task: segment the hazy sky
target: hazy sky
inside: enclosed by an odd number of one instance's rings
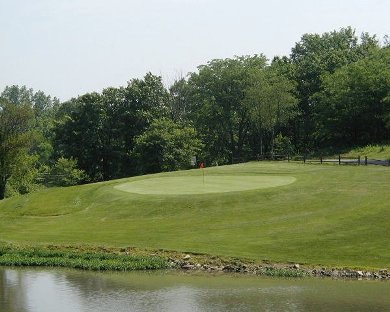
[[[15,84],[28,86],[64,100],[90,91],[101,91],[104,87],[125,85],[132,78],[142,77],[148,71],[163,76],[166,83],[195,70],[198,65],[204,64],[211,59],[263,53],[269,58],[278,55],[288,55],[292,47],[304,33],[321,33],[349,26],[355,28],[358,34],[364,31],[382,37],[390,32],[390,0],[276,0],[270,1],[252,0],[53,0],[0,0],[0,92],[7,85]]]

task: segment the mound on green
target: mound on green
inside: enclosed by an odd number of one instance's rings
[[[260,189],[285,185],[295,182],[295,177],[285,176],[261,175],[250,176],[230,175],[212,175],[207,177],[199,176],[160,177],[151,178],[130,182],[128,182],[115,186],[116,189],[132,193],[145,194],[171,194],[175,195],[188,194],[224,193]]]
[[[221,189],[226,190],[233,180],[240,181],[230,192],[223,192],[185,194],[186,188],[183,181],[197,180],[201,188],[202,178],[200,169],[136,177],[75,187],[50,189],[24,196],[7,199],[0,202],[0,241],[16,244],[41,245],[49,244],[72,246],[81,245],[121,247],[131,246],[148,249],[160,249],[263,260],[352,267],[384,268],[390,265],[390,222],[390,168],[382,167],[323,165],[312,165],[282,162],[255,162],[245,164],[205,168],[205,184],[210,177],[219,178],[221,186],[226,177],[232,177]],[[159,183],[160,179],[171,182],[179,191],[168,192],[168,183]],[[155,192],[149,195],[151,187],[142,184],[148,181],[155,183]],[[246,182],[256,188],[244,186]],[[134,193],[135,186],[141,189]]]

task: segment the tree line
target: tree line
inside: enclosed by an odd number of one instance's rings
[[[259,155],[285,153],[308,153],[320,150],[384,142],[390,139],[390,48],[387,42],[381,44],[377,38],[366,33],[358,37],[351,27],[322,34],[305,34],[293,47],[289,56],[277,57],[270,61],[262,54],[213,60],[198,67],[197,71],[177,80],[169,87],[165,87],[161,77],[148,73],[141,79],[131,79],[126,86],[105,88],[102,92],[87,93],[62,103],[58,99],[22,86],[10,86],[5,88],[0,96],[0,199],[17,193],[26,193],[36,188],[53,185],[61,186],[100,181],[141,174],[190,168],[192,156],[209,165],[227,164],[236,159],[249,159]]]

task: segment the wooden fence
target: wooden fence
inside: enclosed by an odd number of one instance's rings
[[[305,155],[296,155],[292,156],[288,155],[278,155],[259,155],[250,157],[240,158],[232,158],[232,164],[253,161],[272,160],[279,161],[281,160],[290,162],[317,163],[323,164],[324,163],[342,164],[359,165],[365,165],[390,166],[390,159],[385,160],[373,159],[366,156],[344,157],[340,155],[337,157],[321,157],[323,156],[316,157]]]

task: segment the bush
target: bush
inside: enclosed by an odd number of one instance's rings
[[[274,142],[274,154],[279,155],[290,155],[294,154],[294,147],[291,141],[288,137],[284,136],[280,133],[275,137]]]
[[[191,167],[191,157],[199,154],[203,146],[194,128],[176,123],[170,120],[162,118],[155,120],[145,132],[136,138],[136,145],[134,149],[134,155],[138,160],[138,165],[140,173],[155,173],[163,171],[172,171],[182,169],[187,169]]]
[[[58,186],[70,186],[79,184],[87,180],[87,176],[84,171],[77,168],[77,162],[74,158],[69,158],[69,159],[61,157],[56,162],[50,170],[48,175],[47,182],[49,185]]]
[[[16,163],[18,164],[13,170],[12,174],[8,180],[6,187],[5,197],[9,197],[20,194],[26,194],[36,190],[39,188],[38,181],[39,170],[36,167],[36,163],[39,158],[35,155],[22,154],[18,156]]]

